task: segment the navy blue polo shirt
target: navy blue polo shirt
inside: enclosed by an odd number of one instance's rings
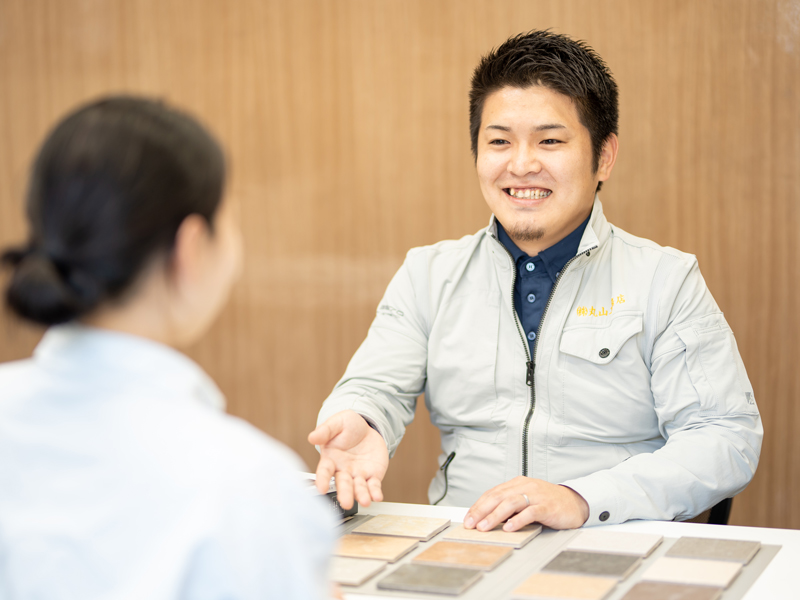
[[[498,239],[511,254],[515,262],[517,273],[514,291],[515,308],[526,336],[532,357],[536,337],[544,310],[557,277],[568,261],[576,255],[589,218],[588,218],[571,233],[554,245],[542,251],[536,257],[531,257],[517,247],[505,231],[499,221],[495,220],[497,225]]]

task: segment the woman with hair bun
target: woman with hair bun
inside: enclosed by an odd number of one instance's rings
[[[289,450],[241,420],[223,414],[224,398],[207,374],[177,350],[199,340],[223,306],[239,270],[242,242],[228,202],[223,201],[225,165],[219,146],[196,120],[159,102],[133,97],[111,97],[86,105],[64,118],[47,137],[33,166],[27,200],[30,237],[26,246],[5,251],[2,259],[13,269],[5,296],[10,309],[29,321],[50,326],[30,359],[0,365],[0,598],[262,599],[319,598],[327,596],[326,572],[334,526],[321,497],[314,497],[298,475],[304,466]]]

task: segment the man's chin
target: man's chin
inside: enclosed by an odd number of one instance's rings
[[[518,241],[525,242],[532,242],[541,240],[545,235],[546,232],[544,228],[533,226],[527,226],[523,224],[513,225],[510,227],[504,227],[509,236],[516,242]]]

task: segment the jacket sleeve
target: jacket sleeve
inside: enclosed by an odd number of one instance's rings
[[[417,397],[424,391],[426,380],[428,321],[425,309],[427,294],[427,269],[424,249],[416,249],[409,252],[404,263],[392,279],[377,309],[376,317],[371,325],[366,338],[352,358],[345,373],[323,405],[318,417],[318,424],[337,412],[350,409],[362,415],[386,440],[390,456],[394,453],[407,427],[414,418]]]
[[[632,519],[683,520],[697,515],[722,500],[741,492],[753,477],[759,459],[763,430],[752,389],[731,330],[710,294],[695,261],[670,270],[662,289],[678,292],[654,294],[655,331],[650,348],[651,390],[660,432],[667,443],[657,451],[633,456],[613,468],[562,483],[581,494],[590,505],[590,516],[586,524],[617,523]]]

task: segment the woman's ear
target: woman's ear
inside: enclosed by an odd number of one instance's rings
[[[197,214],[191,214],[183,220],[176,233],[173,250],[169,266],[170,281],[180,296],[187,294],[191,295],[195,290],[196,286],[201,278],[202,266],[207,250],[210,234],[209,225],[203,217]]]

